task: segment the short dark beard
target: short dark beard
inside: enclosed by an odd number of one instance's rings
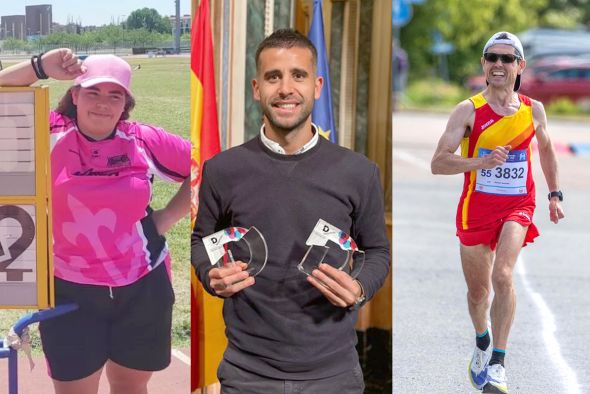
[[[280,126],[273,118],[271,113],[263,108],[262,111],[269,124],[275,132],[279,133],[284,136],[288,135],[293,131],[299,129],[308,119],[311,115],[311,110],[307,113],[303,113],[301,119],[298,120],[294,126],[287,128]]]

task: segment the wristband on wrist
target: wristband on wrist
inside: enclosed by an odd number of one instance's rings
[[[43,77],[40,79],[48,79],[49,77],[44,70],[42,61],[42,57],[44,54],[44,52],[43,52],[38,55],[37,64],[41,76]]]
[[[40,79],[47,79],[49,78],[47,74],[45,72],[43,68],[42,61],[41,59],[43,55],[43,53],[39,54],[41,55],[36,55],[32,56],[31,61],[31,65],[34,71],[37,78]]]

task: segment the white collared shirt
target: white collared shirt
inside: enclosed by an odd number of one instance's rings
[[[280,144],[270,139],[265,135],[264,128],[264,123],[261,127],[260,132],[261,139],[264,145],[272,151],[276,153],[285,155],[287,154]],[[312,123],[313,136],[309,141],[296,152],[292,154],[301,154],[311,149],[318,143],[319,139],[319,134],[316,126]]]

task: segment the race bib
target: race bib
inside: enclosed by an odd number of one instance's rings
[[[528,171],[528,154],[527,150],[515,150],[509,152],[507,160],[503,165],[490,169],[483,169],[477,170],[476,186],[475,190],[483,193],[499,195],[508,195],[512,196],[525,195],[528,193],[526,186]],[[484,157],[491,153],[493,150],[479,148],[479,157]]]

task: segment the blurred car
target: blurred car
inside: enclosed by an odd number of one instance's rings
[[[486,80],[484,76],[482,75],[472,75],[474,76],[469,76],[466,80],[464,85],[473,95],[482,91],[486,88]]]
[[[566,98],[574,102],[586,101],[590,100],[590,61],[586,59],[568,59],[560,58],[559,61],[538,63],[529,72],[525,71],[521,83],[520,93],[527,95],[546,104],[561,98]]]
[[[559,56],[559,57],[539,59],[528,64],[522,78],[519,93],[523,94],[547,104],[560,98],[566,98],[574,102],[590,101],[590,58],[586,56]],[[470,76],[464,84],[473,94],[485,89],[486,81],[483,75]]]

